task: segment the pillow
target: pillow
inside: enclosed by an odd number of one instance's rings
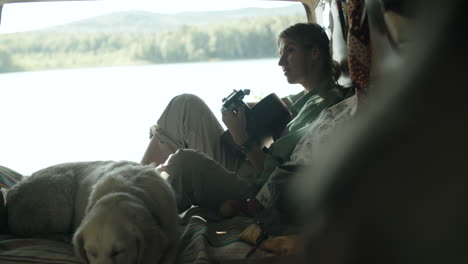
[[[298,165],[305,165],[310,163],[315,155],[320,155],[320,145],[321,145],[328,140],[329,136],[333,134],[332,131],[340,127],[354,116],[357,104],[357,99],[356,95],[354,95],[324,110],[310,126],[308,130],[305,134],[299,141],[295,147],[291,155],[290,160],[287,164]]]
[[[353,117],[356,110],[357,102],[357,97],[354,95],[324,110],[310,126],[307,132],[302,137],[294,148],[289,161],[276,169],[265,183],[257,194],[255,198],[266,208],[270,207],[275,200],[278,199],[278,193],[284,189],[287,184],[286,178],[294,174],[296,169],[310,163],[315,155],[320,155],[320,145],[327,141],[333,130],[337,129]],[[294,170],[284,169],[286,168],[295,168]],[[275,189],[281,190],[275,192]]]

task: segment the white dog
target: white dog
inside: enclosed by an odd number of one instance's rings
[[[174,195],[169,185],[159,175],[153,166],[144,166],[130,162],[101,161],[103,162],[85,162],[61,164],[38,171],[15,186],[8,192],[7,203],[10,232],[20,236],[45,236],[74,233],[73,240],[76,254],[87,263],[174,263],[177,255],[178,225],[177,209]]]

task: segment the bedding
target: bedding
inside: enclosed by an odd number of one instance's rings
[[[252,249],[252,245],[239,238],[240,233],[248,226],[255,222],[253,218],[238,216],[228,219],[224,219],[214,212],[204,209],[193,207],[185,213],[181,219],[180,232],[180,238],[179,263],[209,263],[229,261],[238,261],[243,262],[247,253]],[[5,231],[6,223],[6,216],[1,214],[0,247],[0,263],[14,263],[18,264],[35,263],[53,264],[62,263],[81,263],[79,259],[75,257],[73,247],[70,242],[72,237],[30,238],[21,238],[10,235]],[[8,168],[0,166],[0,181],[2,192],[6,194],[7,190],[21,179],[22,175]],[[259,249],[248,259],[262,258],[275,255],[266,251]],[[0,209],[5,209],[4,204],[0,202]]]
[[[238,261],[243,262],[247,253],[252,249],[252,245],[239,239],[239,234],[248,226],[254,223],[254,219],[246,217],[238,216],[228,219],[223,219],[212,212],[200,208],[194,207],[185,213],[182,219],[180,229],[181,237],[180,242],[179,263],[217,263],[227,261]],[[0,237],[0,263],[15,263],[19,264],[34,263],[52,264],[63,263],[81,263],[79,259],[75,257],[72,245],[67,241],[56,239],[20,238],[3,233]],[[258,248],[249,259],[264,258],[275,255],[271,253]]]
[[[14,237],[10,235],[2,234],[0,237],[0,263],[15,263],[24,264],[31,263],[58,264],[56,263],[65,264],[72,264],[81,263],[79,259],[75,257],[72,245],[69,243],[47,239],[21,238]]]
[[[228,219],[223,219],[217,214],[205,209],[194,207],[187,211],[182,218],[180,229],[181,238],[180,251],[180,263],[210,263],[228,260],[236,261],[243,261],[247,253],[251,250],[252,246],[244,241],[240,240],[239,235],[245,228],[254,222],[254,219],[246,217],[238,216]],[[59,263],[81,263],[79,259],[75,257],[73,247],[70,242],[71,238],[21,238],[10,235],[5,231],[6,223],[6,218],[3,213],[2,218],[0,236],[0,263],[15,263],[19,264],[34,263],[54,264]],[[5,167],[1,167],[0,181],[4,194],[15,183],[19,181],[23,176]],[[250,259],[261,258],[268,256],[273,256],[273,254],[259,249],[254,252]],[[0,207],[5,213],[5,208],[2,202]]]
[[[240,239],[239,235],[244,231],[246,227],[254,223],[254,219],[249,217],[237,216],[227,219],[223,219],[217,214],[205,209],[193,207],[184,215],[182,222],[184,227],[180,242],[181,242],[179,255],[180,263],[212,263],[237,260],[240,261],[246,260],[245,256],[254,246]],[[274,254],[257,248],[248,259],[256,259],[274,256]]]

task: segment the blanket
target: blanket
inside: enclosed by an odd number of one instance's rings
[[[180,238],[179,263],[216,263],[230,261],[237,263],[266,259],[276,255],[260,248],[255,250],[247,260],[246,255],[252,250],[253,246],[240,238],[240,234],[249,226],[255,223],[255,219],[241,216],[225,219],[216,212],[196,207],[192,207],[181,217]],[[0,263],[41,263],[45,264],[60,263],[81,263],[74,253],[71,243],[51,239],[29,238],[18,238],[0,231],[0,253]],[[0,166],[0,182],[3,192],[7,190],[22,178],[22,175],[8,168]],[[0,208],[5,209],[1,203]]]
[[[79,259],[75,257],[72,244],[48,239],[24,238],[18,238],[8,235],[2,234],[4,235],[0,235],[0,263],[17,263],[21,264],[38,263],[50,264],[54,263],[69,264],[77,264],[82,262]]]
[[[182,218],[180,229],[180,240],[179,263],[216,263],[228,261],[236,261],[236,263],[247,261],[246,256],[253,246],[246,242],[241,240],[239,236],[242,231],[248,226],[254,223],[254,219],[242,216],[238,216],[228,219],[223,219],[215,213],[205,209],[195,207],[188,210]],[[0,263],[6,263],[27,264],[31,263],[54,264],[60,263],[67,264],[81,263],[74,255],[72,244],[62,241],[49,239],[27,238],[20,238],[5,234],[0,235],[0,236]],[[263,259],[267,257],[274,256],[274,254],[258,248],[247,260]]]
[[[241,216],[237,216],[228,219],[224,219],[214,212],[205,209],[194,207],[189,210],[183,217],[182,222],[184,226],[181,238],[180,250],[179,255],[180,259],[180,263],[210,263],[231,260],[246,260],[245,256],[254,246],[240,239],[240,235],[247,227],[256,221],[252,218]],[[270,256],[274,256],[274,254],[258,248],[248,259],[264,258]]]

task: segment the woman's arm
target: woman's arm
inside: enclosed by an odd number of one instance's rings
[[[281,101],[286,105],[289,110],[290,106],[291,108],[292,102],[289,97],[284,97],[280,99],[282,100]]]
[[[255,145],[248,149],[249,150],[244,150],[243,152],[246,156],[246,157],[254,167],[257,173],[261,173],[263,171],[264,167],[265,153],[259,146]]]
[[[240,147],[250,162],[255,168],[256,172],[260,172],[263,170],[265,154],[259,146],[255,145],[250,145],[248,133],[246,127],[246,122],[245,109],[241,107],[236,114],[229,112],[222,112],[222,120],[228,129],[231,134],[234,143]]]

